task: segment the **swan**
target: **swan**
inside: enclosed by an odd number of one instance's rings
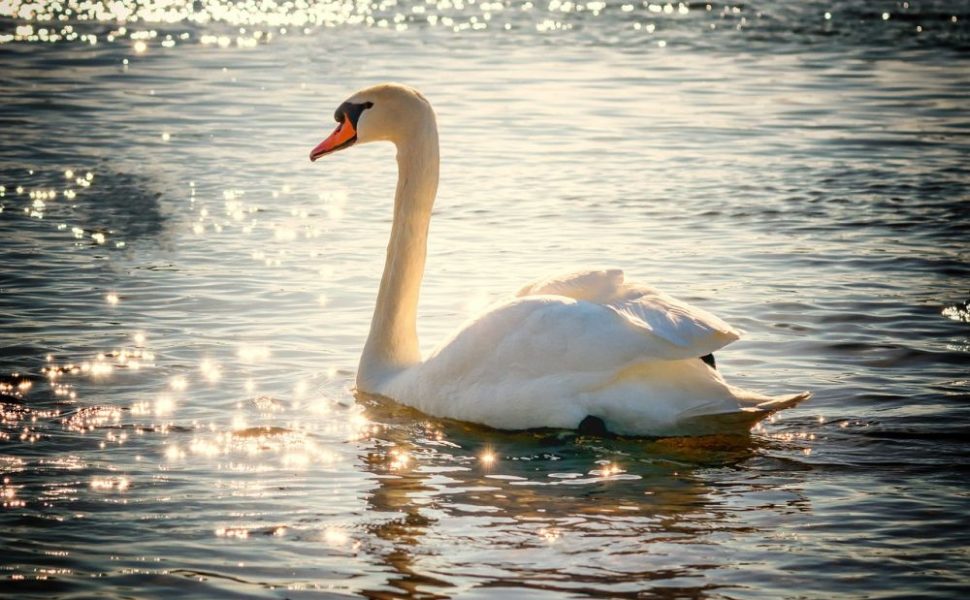
[[[543,278],[521,288],[516,295],[494,305],[469,322],[422,361],[416,328],[419,291],[425,265],[429,224],[439,179],[439,146],[435,113],[423,94],[407,86],[390,83],[362,89],[335,109],[336,129],[310,152],[311,161],[358,144],[387,140],[396,146],[398,169],[392,228],[370,330],[363,348],[356,380],[357,391],[386,397],[437,417],[467,421],[507,430],[540,428],[585,429],[635,436],[674,436],[748,432],[755,423],[777,410],[791,407],[810,396],[809,392],[771,397],[729,385],[716,368],[712,353],[740,337],[738,332],[719,318],[648,286],[627,282],[619,269],[591,270]]]

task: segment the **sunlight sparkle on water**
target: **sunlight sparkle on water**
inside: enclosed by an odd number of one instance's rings
[[[216,383],[221,379],[222,375],[221,365],[212,359],[202,359],[199,364],[199,369],[203,377],[210,383]]]
[[[949,306],[943,309],[941,314],[945,317],[951,320],[958,321],[966,323],[970,323],[970,301],[967,301],[953,306]]]
[[[248,428],[248,421],[245,415],[236,413],[232,418],[231,425],[232,430],[239,432]]]
[[[92,489],[103,491],[126,491],[130,485],[130,480],[126,477],[98,477],[96,476],[91,479],[90,485]]]
[[[590,471],[590,474],[605,478],[613,477],[623,472],[623,470],[614,463],[607,461],[597,461],[602,465],[601,468]]]
[[[345,544],[349,541],[349,537],[345,530],[340,528],[327,528],[324,533],[324,541],[333,546],[341,546]]]
[[[82,363],[81,368],[82,372],[89,372],[91,375],[96,377],[110,375],[113,371],[113,365],[105,361],[103,355],[99,355],[97,359],[93,362],[88,362]]]
[[[487,450],[479,455],[479,460],[484,467],[489,468],[493,466],[497,460],[497,456],[492,450]]]
[[[395,448],[390,451],[390,459],[389,466],[391,470],[400,470],[404,469],[410,465],[412,459],[410,455],[406,450],[399,448]]]
[[[311,460],[308,454],[301,452],[288,452],[282,455],[282,464],[285,468],[298,469],[306,469],[310,464]]]
[[[175,444],[171,444],[166,447],[165,453],[165,457],[170,461],[176,461],[185,457],[185,452]]]
[[[252,363],[264,361],[270,357],[271,353],[270,349],[268,347],[249,344],[246,344],[239,347],[237,351],[237,355],[241,362]]]
[[[176,405],[174,398],[167,394],[163,394],[156,399],[154,406],[154,414],[157,416],[166,416],[171,414],[174,412]]]
[[[561,537],[561,533],[559,529],[555,528],[543,528],[539,530],[539,534],[546,542],[550,544],[555,542]]]
[[[241,539],[245,539],[249,537],[249,530],[241,527],[221,527],[214,530],[217,537],[227,537]]]
[[[26,506],[26,501],[17,498],[17,486],[11,485],[9,477],[4,477],[2,486],[0,484],[0,499],[2,499],[2,504],[3,508],[22,508]]]

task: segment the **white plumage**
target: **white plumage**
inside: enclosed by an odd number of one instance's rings
[[[621,269],[592,270],[539,280],[522,288],[515,297],[494,306],[464,326],[423,361],[417,351],[416,306],[425,257],[428,225],[438,180],[438,145],[434,114],[424,97],[410,88],[389,83],[358,92],[337,110],[341,126],[311,154],[312,159],[359,142],[390,140],[398,146],[399,177],[391,239],[370,334],[364,349],[356,383],[361,391],[386,396],[435,416],[471,421],[502,429],[575,428],[588,416],[598,417],[611,432],[632,435],[687,435],[745,431],[766,415],[806,399],[809,393],[771,397],[729,386],[718,372],[700,359],[739,338],[738,332],[716,316],[646,286],[626,283]]]

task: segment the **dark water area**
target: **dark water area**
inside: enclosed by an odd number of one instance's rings
[[[3,3],[0,15],[0,597],[375,598],[965,598],[970,592],[970,245],[970,12],[965,2],[546,3],[438,2]],[[353,396],[352,387],[383,264],[395,177],[393,150],[374,145],[311,165],[306,155],[331,129],[333,109],[355,89],[386,80],[406,82],[424,91],[438,112],[443,166],[418,323],[425,352],[478,309],[540,276],[581,266],[608,265],[717,314],[745,334],[716,357],[729,382],[773,394],[812,389],[813,400],[776,415],[743,438],[615,439],[556,432],[502,432],[429,417],[378,399]]]

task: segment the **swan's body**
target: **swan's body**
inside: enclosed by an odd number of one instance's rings
[[[385,396],[436,416],[475,422],[502,429],[575,428],[588,417],[598,417],[611,432],[632,435],[685,435],[744,431],[772,412],[798,403],[809,394],[770,397],[728,386],[718,371],[700,359],[738,338],[738,333],[717,317],[645,286],[627,284],[621,270],[594,270],[541,280],[522,288],[516,297],[496,305],[463,327],[422,362],[418,347],[416,316],[419,290],[424,268],[429,220],[438,182],[438,140],[434,112],[422,95],[404,86],[388,84],[360,91],[337,109],[338,129],[311,153],[311,159],[359,143],[386,139],[396,144],[399,173],[391,237],[369,337],[364,348],[357,377],[359,391]]]

